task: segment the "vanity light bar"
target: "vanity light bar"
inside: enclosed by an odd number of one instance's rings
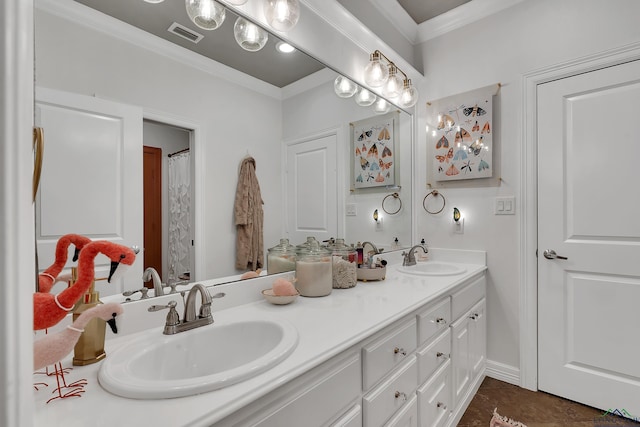
[[[176,22],[173,22],[167,31],[192,42],[196,44],[204,38],[204,36],[198,33],[197,33],[190,29],[181,25]]]

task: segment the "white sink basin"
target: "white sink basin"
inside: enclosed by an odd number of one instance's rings
[[[413,266],[399,266],[398,271],[408,274],[426,276],[444,276],[461,274],[466,272],[466,268],[453,264],[440,261],[428,261],[426,262],[420,262]]]
[[[283,361],[296,347],[298,340],[297,330],[289,322],[257,321],[241,321],[225,324],[216,323],[173,335],[162,335],[159,330],[129,345],[125,345],[110,353],[101,366],[98,376],[101,386],[111,393],[129,398],[148,399],[182,397],[219,389],[245,380],[268,370]]]

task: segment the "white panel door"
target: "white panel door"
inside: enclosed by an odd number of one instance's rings
[[[287,231],[291,244],[299,244],[305,241],[308,236],[313,236],[321,241],[333,237],[338,237],[338,202],[337,171],[337,137],[334,133],[287,146],[286,184],[287,214]]]
[[[640,320],[640,194],[638,188],[638,162],[640,158],[640,140],[638,136],[638,107],[640,103],[640,60],[538,85],[538,249],[539,335],[538,339],[539,389],[606,410],[615,408],[640,417],[640,365],[638,361]],[[561,258],[549,259],[542,254],[546,250],[554,250]]]
[[[71,233],[84,235],[94,240],[107,240],[130,246],[143,246],[142,112],[140,108],[85,96],[41,88],[36,89],[36,125],[44,129],[44,160],[41,181],[36,203],[36,232],[39,267],[41,271],[53,263],[55,256],[55,245],[60,236]],[[123,292],[125,280],[131,288],[142,287],[142,256],[140,255],[125,277],[118,283],[97,282],[96,286],[103,296]],[[109,260],[100,254],[95,260],[96,277],[107,277],[109,269]],[[73,265],[70,249],[67,266]]]

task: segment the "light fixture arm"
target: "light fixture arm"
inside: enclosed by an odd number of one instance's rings
[[[388,64],[389,66],[394,68],[401,73],[404,77],[404,81],[410,81],[410,80],[407,74],[385,55],[380,51],[376,49],[371,55],[370,58],[372,60],[376,58],[376,57],[380,58],[380,57],[384,59]]]

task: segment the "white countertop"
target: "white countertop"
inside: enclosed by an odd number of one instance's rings
[[[283,319],[295,325],[299,334],[298,345],[290,356],[274,368],[253,378],[219,390],[183,398],[148,400],[128,399],[113,395],[102,389],[96,377],[101,363],[75,368],[65,376],[68,383],[84,378],[88,382],[81,397],[54,400],[47,404],[56,386],[55,378],[39,374],[33,376],[34,383],[45,382],[50,385],[34,391],[35,407],[34,426],[131,426],[136,425],[171,426],[201,426],[210,425],[338,354],[486,269],[485,253],[478,251],[459,251],[430,249],[430,259],[452,262],[467,268],[464,274],[453,276],[410,276],[394,271],[400,258],[398,253],[390,253],[382,256],[389,261],[386,280],[377,282],[359,282],[356,287],[349,289],[335,289],[328,297],[312,298],[299,297],[293,304],[281,306],[272,305],[260,298],[260,290],[271,287],[273,278],[266,277],[215,287],[215,292],[227,292],[225,298],[213,301],[213,315],[216,323],[221,324],[235,320],[266,319]],[[161,337],[166,312],[146,313],[146,307],[152,304],[164,303],[175,296],[170,295],[140,302],[124,304],[122,337],[107,340],[105,346],[106,354],[127,344],[142,334],[157,334]],[[71,356],[63,361],[63,366],[71,366]],[[155,326],[147,330],[150,318]]]

